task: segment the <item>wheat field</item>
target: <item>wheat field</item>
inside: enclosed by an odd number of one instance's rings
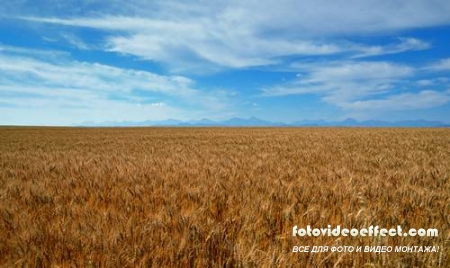
[[[450,262],[450,129],[366,128],[58,128],[0,127],[0,266],[5,267],[448,267]],[[405,228],[438,228],[439,237],[292,237],[293,225],[323,227],[334,225],[350,228],[362,228],[374,225],[390,228],[399,225]],[[439,252],[392,252],[388,253],[336,252],[296,253],[291,251],[297,246],[439,246]]]

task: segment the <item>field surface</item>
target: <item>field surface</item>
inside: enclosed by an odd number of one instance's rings
[[[0,266],[9,267],[219,267],[450,267],[450,129],[280,128],[25,128],[2,127],[0,131]],[[366,228],[373,224],[388,229],[399,225],[403,228],[437,228],[439,237],[292,237],[292,227],[304,228],[308,225],[319,228],[339,225],[346,228]],[[388,253],[338,252],[294,253],[292,248],[296,246],[315,246],[435,246],[440,248],[437,252],[392,252]]]

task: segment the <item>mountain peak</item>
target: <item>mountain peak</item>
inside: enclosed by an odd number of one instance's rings
[[[449,125],[439,121],[415,120],[408,120],[392,122],[375,120],[359,121],[352,118],[348,118],[342,121],[336,121],[336,122],[320,120],[307,120],[290,123],[283,123],[264,120],[255,116],[252,116],[246,119],[238,117],[236,117],[226,120],[216,121],[206,118],[202,118],[201,120],[189,121],[182,121],[174,119],[170,119],[159,121],[152,121],[130,122],[126,121],[122,122],[104,122],[100,123],[86,122],[81,124],[81,126],[132,126],[226,126],[235,127],[268,126],[287,126],[296,127],[307,126],[324,127],[328,126],[343,127],[450,127]]]

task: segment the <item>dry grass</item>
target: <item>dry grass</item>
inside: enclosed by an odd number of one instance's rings
[[[137,266],[222,267],[297,267],[336,266],[448,267],[450,263],[450,129],[350,129],[328,128],[315,129],[261,128],[140,128],[114,129],[48,128],[4,128],[0,129],[0,266],[26,266],[133,267]],[[415,237],[340,237],[292,237],[293,225],[325,227],[329,224],[358,229],[374,225],[388,228],[399,225],[408,228],[437,228],[441,234],[437,238]],[[291,253],[293,245],[409,246],[440,245],[439,253]]]

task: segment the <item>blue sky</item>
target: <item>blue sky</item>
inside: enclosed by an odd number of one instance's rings
[[[450,0],[379,1],[369,0],[323,1],[319,0],[241,1],[146,1],[48,0],[42,1],[10,0],[0,6],[0,125],[70,125],[85,122],[164,120],[169,118],[188,120],[207,118],[215,120],[254,116],[273,121],[287,122],[322,119],[332,121],[353,118],[360,120],[375,119],[389,121],[423,119],[450,122]]]

